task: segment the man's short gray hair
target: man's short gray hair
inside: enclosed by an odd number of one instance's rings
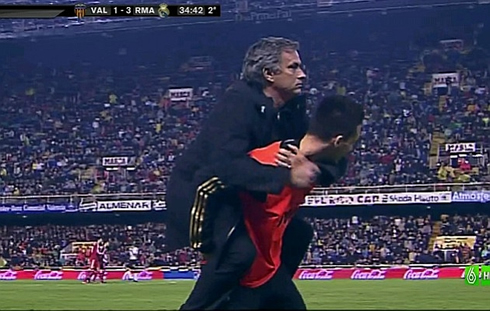
[[[259,84],[265,87],[267,82],[263,75],[263,69],[269,69],[273,73],[278,73],[280,70],[281,55],[284,50],[299,50],[299,43],[292,40],[280,37],[268,37],[261,39],[252,45],[248,50],[243,61],[242,71],[241,76],[245,81]]]

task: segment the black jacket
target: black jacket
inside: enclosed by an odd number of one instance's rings
[[[215,199],[211,194],[225,185],[232,189],[221,196],[219,207],[220,215],[215,215],[216,219],[222,217],[227,224],[222,226],[223,232],[232,228],[236,218],[236,190],[267,193],[279,193],[289,180],[289,169],[261,165],[246,154],[253,149],[265,146],[275,141],[301,137],[306,133],[308,121],[306,113],[305,96],[298,96],[279,109],[274,108],[272,100],[265,96],[261,88],[241,81],[239,81],[228,88],[203,125],[200,133],[195,140],[176,161],[176,165],[172,172],[167,192],[167,227],[170,239],[177,235],[179,242],[174,244],[170,249],[186,246],[182,237],[185,233],[188,242],[188,236],[203,230],[203,216],[211,197]],[[201,249],[203,245],[190,245]]]
[[[171,179],[176,173],[191,181],[194,177],[195,172],[210,165],[214,166],[214,172],[221,181],[227,185],[240,187],[246,190],[273,193],[280,191],[289,178],[288,170],[263,166],[247,157],[247,153],[256,148],[266,146],[274,141],[300,138],[306,133],[308,121],[306,114],[305,96],[299,96],[285,105],[279,110],[274,108],[272,100],[264,95],[261,88],[248,84],[242,81],[238,81],[229,88],[215,107],[203,125],[199,135],[177,161]]]

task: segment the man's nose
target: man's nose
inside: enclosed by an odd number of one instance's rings
[[[306,74],[304,70],[303,69],[299,69],[301,70],[298,73],[298,79],[303,80],[307,79],[306,78]]]

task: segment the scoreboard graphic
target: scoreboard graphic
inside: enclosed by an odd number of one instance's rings
[[[0,19],[46,19],[60,17],[76,17],[80,19],[88,17],[156,17],[160,18],[175,17],[221,17],[221,9],[220,5],[189,5],[185,4],[181,5],[170,5],[163,3],[158,5],[87,5],[80,3],[75,5],[0,5]]]

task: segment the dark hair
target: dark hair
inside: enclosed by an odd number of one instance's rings
[[[266,37],[268,38],[263,38],[253,44],[248,50],[243,61],[241,77],[246,81],[252,83],[256,83],[266,87],[267,83],[264,77],[263,72],[264,69],[269,69],[274,73],[280,72],[281,54],[283,51],[292,50],[299,50],[299,43],[282,37]]]
[[[347,139],[355,135],[358,126],[361,125],[364,118],[364,111],[363,106],[357,103],[349,97],[337,95],[325,97],[317,106],[311,118],[308,133],[317,137],[324,141],[328,141],[334,137],[340,135]]]

